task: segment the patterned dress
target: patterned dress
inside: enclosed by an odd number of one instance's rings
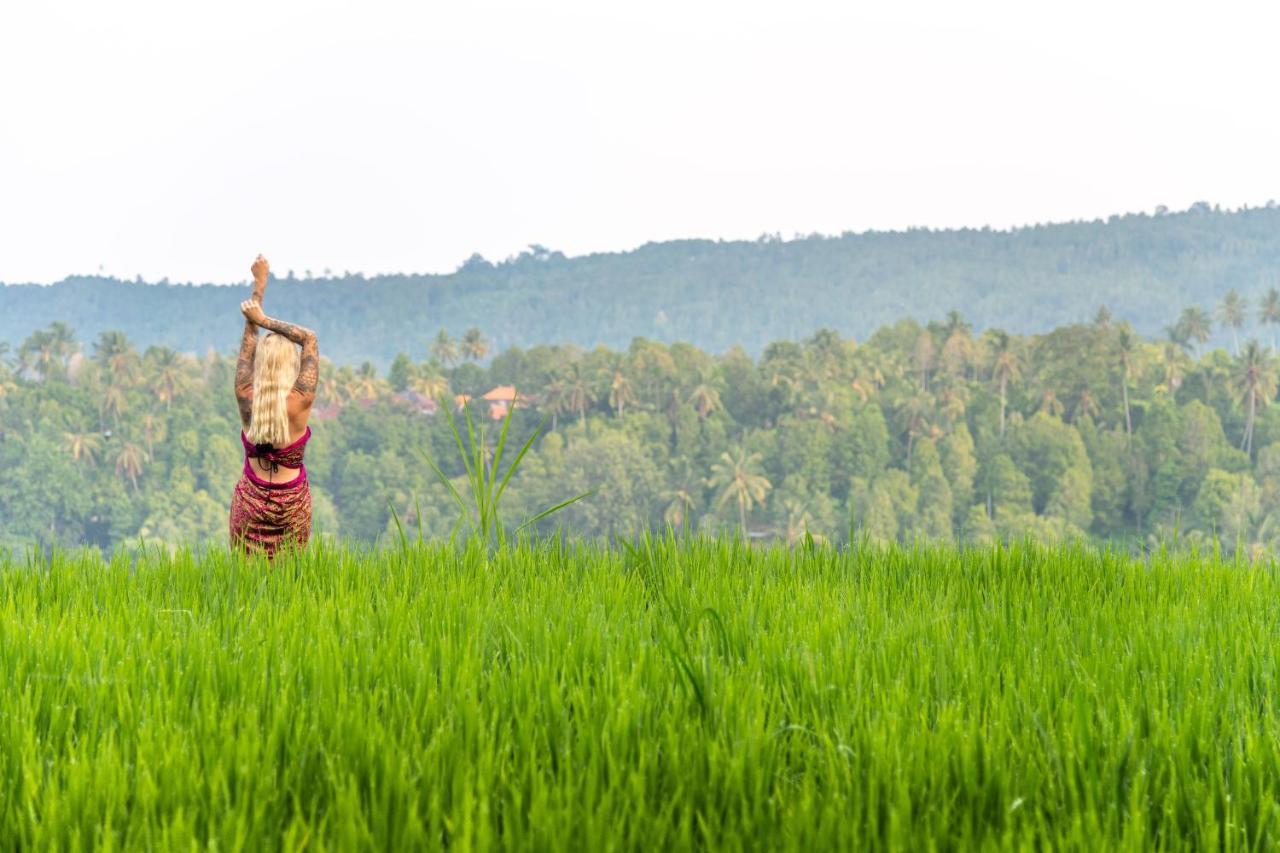
[[[267,445],[255,446],[241,433],[246,457],[243,474],[233,493],[230,515],[230,533],[233,544],[249,551],[264,551],[270,558],[288,540],[301,547],[307,543],[311,529],[312,501],[303,456],[311,431],[309,426],[301,437],[286,447],[278,450]],[[271,482],[260,477],[248,461],[256,457],[273,470],[279,465],[300,469],[296,477],[284,482]]]

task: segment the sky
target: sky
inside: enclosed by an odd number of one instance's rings
[[[1031,2],[820,2],[551,0],[547,2],[330,0],[188,3],[169,0],[46,0],[0,4],[0,282],[51,282],[76,273],[151,280],[245,282],[254,255],[266,253],[275,271],[450,272],[475,251],[499,261],[535,243],[572,255],[629,249],[650,241],[691,237],[732,239],[913,227],[1005,227],[1187,205],[1202,200],[1232,208],[1280,198],[1280,89],[1274,47],[1280,8],[1261,3]]]

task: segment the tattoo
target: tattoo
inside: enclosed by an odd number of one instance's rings
[[[257,329],[254,324],[246,320],[239,353],[235,378],[235,391],[243,428],[247,429],[250,422],[252,406],[253,365],[258,339]]]
[[[304,396],[314,396],[318,381],[318,347],[315,336],[313,334],[303,346],[299,373],[294,385],[294,389]]]
[[[317,337],[314,332],[303,327],[270,318],[265,316],[260,326],[277,333],[302,346],[302,352],[299,373],[294,385],[294,390],[307,397],[314,396],[318,381],[319,354]]]

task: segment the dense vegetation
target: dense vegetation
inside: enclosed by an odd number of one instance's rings
[[[1190,557],[1133,558],[1078,549],[753,549],[722,541],[654,544],[632,555],[579,545],[519,547],[486,559],[480,549],[418,548],[363,554],[320,548],[268,568],[225,555],[72,556],[0,565],[0,838],[21,849],[574,849],[1270,849],[1280,842],[1280,695],[1276,680],[1280,584],[1274,572]]]
[[[1240,547],[1253,557],[1280,543],[1280,420],[1276,407],[1276,359],[1267,345],[1241,340],[1237,351],[1200,351],[1211,320],[1191,307],[1163,341],[1145,341],[1101,310],[1094,321],[1030,336],[975,332],[957,314],[926,326],[905,319],[858,344],[825,330],[802,342],[771,343],[758,361],[737,349],[716,357],[686,344],[666,345],[637,338],[625,352],[542,346],[488,356],[485,337],[475,332],[459,342],[441,332],[424,362],[399,355],[384,376],[371,366],[324,366],[307,463],[316,497],[318,532],[366,540],[394,531],[391,510],[426,537],[447,535],[457,515],[421,454],[440,460],[450,477],[463,473],[444,412],[429,413],[430,401],[466,395],[478,420],[491,414],[482,394],[497,386],[516,386],[523,397],[514,412],[515,443],[549,422],[514,480],[509,500],[517,517],[583,491],[596,494],[552,519],[583,536],[624,536],[668,525],[802,541],[809,535],[838,543],[860,534],[879,541],[1096,538],[1134,547],[1219,539],[1228,554]],[[83,353],[69,328],[55,323],[0,357],[0,546],[36,543],[112,547],[146,541],[177,544],[225,540],[229,496],[242,464],[230,359],[214,354],[198,360],[156,346],[139,353],[120,333],[104,333]],[[1280,319],[1280,293],[1253,307],[1229,291],[1216,309],[1229,333],[1254,332],[1255,320]]]
[[[825,327],[860,339],[905,315],[940,321],[947,310],[959,309],[981,330],[995,326],[1027,334],[1086,319],[1102,303],[1144,335],[1154,336],[1174,320],[1175,305],[1209,305],[1231,287],[1252,299],[1276,284],[1280,261],[1280,209],[1270,207],[1223,213],[1199,204],[1186,212],[1118,216],[1105,220],[1027,227],[1008,232],[984,230],[915,231],[733,242],[686,240],[646,245],[634,251],[569,259],[539,246],[498,265],[474,257],[452,275],[336,276],[329,271],[293,270],[272,286],[272,301],[289,319],[323,331],[330,355],[341,363],[369,360],[384,368],[399,349],[422,356],[428,330],[483,327],[499,349],[556,342],[624,349],[635,335],[667,343],[685,341],[718,354],[738,344],[755,357],[774,339],[799,339]],[[154,285],[99,278],[73,278],[53,286],[0,286],[0,341],[17,342],[52,321],[64,321],[91,339],[103,331],[122,330],[142,347],[158,345],[184,352],[231,351],[237,338],[226,321],[249,288]]]

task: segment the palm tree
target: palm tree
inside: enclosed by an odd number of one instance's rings
[[[787,407],[794,407],[796,397],[803,388],[805,368],[803,361],[803,352],[792,342],[776,342],[766,347],[759,368],[770,388],[779,388],[783,393]]]
[[[144,433],[144,437],[146,444],[148,456],[153,455],[153,441],[158,440],[163,442],[165,434],[165,425],[163,421],[157,419],[153,412],[148,412],[141,417],[141,423]]]
[[[879,360],[869,356],[867,350],[860,350],[855,354],[854,375],[851,386],[854,391],[864,403],[872,396],[885,386],[886,380],[885,372]]]
[[[411,381],[410,388],[425,397],[434,400],[448,395],[450,387],[448,380],[441,373],[433,372],[420,374]]]
[[[943,341],[958,333],[967,336],[971,334],[972,330],[971,324],[964,320],[960,312],[956,309],[952,309],[947,312],[943,325]]]
[[[969,398],[969,388],[963,381],[958,381],[953,378],[942,384],[937,396],[937,408],[949,424],[954,424],[964,418]]]
[[[472,327],[465,332],[462,340],[461,351],[464,358],[476,361],[482,361],[489,352],[490,345],[478,328]]]
[[[1260,303],[1258,319],[1263,324],[1272,326],[1271,347],[1272,354],[1276,353],[1276,336],[1274,327],[1280,324],[1280,290],[1272,286],[1267,292]]]
[[[1190,336],[1184,324],[1180,320],[1174,324],[1165,326],[1164,328],[1168,341],[1179,348],[1190,352],[1192,349]]]
[[[673,459],[670,464],[675,474],[673,478],[673,486],[662,493],[662,499],[664,503],[663,518],[664,522],[676,527],[681,527],[689,521],[696,506],[696,495],[698,491],[698,481],[687,458],[681,458],[679,464]]]
[[[430,355],[447,368],[452,366],[460,360],[460,355],[458,346],[445,329],[441,329],[430,346]]]
[[[770,481],[757,469],[762,459],[759,453],[749,453],[741,446],[737,446],[732,453],[726,451],[721,454],[718,462],[712,465],[712,474],[708,482],[711,487],[720,490],[716,505],[717,511],[730,501],[736,502],[742,533],[746,536],[746,514],[756,504],[763,504],[767,493],[772,487]]]
[[[101,333],[98,340],[94,345],[94,360],[104,372],[113,376],[117,381],[128,383],[136,378],[138,363],[138,355],[122,331],[109,331]]]
[[[111,378],[103,391],[100,406],[100,421],[107,414],[111,414],[114,426],[118,429],[120,418],[128,407],[128,399],[125,387],[115,374],[110,374]]]
[[[690,490],[683,486],[677,486],[663,492],[663,498],[665,502],[663,513],[664,522],[675,527],[682,527],[691,516],[696,506],[696,503]]]
[[[1247,302],[1234,288],[1227,291],[1217,310],[1220,325],[1231,329],[1233,337],[1233,352],[1239,355],[1238,331],[1244,325],[1248,307]]]
[[[673,473],[671,480],[673,484],[671,488],[664,491],[661,496],[664,503],[663,516],[664,523],[680,528],[690,521],[697,504],[697,498],[702,482],[695,474],[687,457],[681,457],[678,461],[673,459],[669,464]]]
[[[814,523],[814,519],[806,504],[795,498],[789,498],[784,501],[783,507],[787,515],[786,527],[784,532],[787,545],[795,545],[803,539],[806,535],[816,541],[821,541],[826,538],[818,534],[813,534],[810,530]]]
[[[552,418],[552,432],[556,431],[558,424],[558,416],[570,410],[570,405],[567,384],[561,379],[555,378],[545,387],[542,397],[541,408],[550,414]]]
[[[721,407],[721,401],[719,393],[716,388],[704,381],[698,384],[689,395],[688,401],[697,412],[700,420],[704,420],[712,413]]]
[[[1078,422],[1083,417],[1096,418],[1100,412],[1100,408],[1093,396],[1090,389],[1086,387],[1082,391],[1073,409],[1071,417],[1072,422]]]
[[[585,415],[587,410],[596,400],[595,391],[587,377],[582,371],[580,362],[571,362],[564,380],[564,389],[569,409],[579,413],[581,422],[585,426],[586,420]]]
[[[931,434],[931,429],[929,423],[929,416],[934,410],[934,400],[926,391],[918,390],[909,396],[901,400],[897,408],[897,415],[908,438],[907,447],[907,461],[909,465],[912,456],[915,440],[918,436]]]
[[[1194,341],[1196,345],[1196,354],[1199,358],[1200,347],[1209,339],[1212,329],[1212,323],[1208,312],[1200,306],[1190,306],[1183,310],[1175,327],[1182,339],[1174,338],[1176,342]]]
[[[143,471],[145,462],[149,461],[149,457],[146,451],[131,442],[124,442],[116,458],[115,465],[116,476],[124,476],[129,479],[135,492],[137,488],[137,478]]]
[[[1005,431],[1007,400],[1007,388],[1010,383],[1018,381],[1021,375],[1018,359],[1012,348],[1010,336],[1004,331],[996,329],[988,332],[988,345],[991,356],[991,374],[994,381],[998,382],[1000,398],[1000,424],[999,435],[1003,438]]]
[[[916,341],[913,351],[913,365],[920,374],[920,386],[922,390],[928,390],[929,375],[935,364],[935,347],[932,335],[927,331],[922,331]]]
[[[375,399],[384,391],[386,384],[378,375],[375,366],[371,363],[366,361],[360,367],[355,376],[354,384],[351,392],[354,399],[370,400]]]
[[[1063,415],[1065,408],[1063,404],[1058,398],[1055,390],[1050,387],[1046,387],[1043,391],[1039,410],[1052,417],[1059,418]]]
[[[820,379],[831,379],[840,372],[849,350],[837,332],[828,328],[821,328],[804,345],[805,357],[810,361],[812,370]]]
[[[81,432],[63,432],[64,447],[77,462],[82,461],[91,466],[95,463],[102,446],[102,438],[100,434],[88,431]]]
[[[335,403],[340,404],[346,402],[346,385],[336,370],[323,370],[320,375],[317,392],[318,399],[325,404]]]
[[[155,389],[157,399],[164,403],[167,411],[170,407],[172,400],[184,393],[189,386],[187,374],[183,369],[183,360],[179,354],[166,347],[159,347],[149,350],[148,355],[152,374],[150,381]]]
[[[1136,344],[1133,334],[1127,327],[1122,327],[1119,331],[1117,337],[1117,343],[1118,363],[1120,368],[1127,440],[1130,444],[1132,440],[1132,426],[1128,392],[1129,375],[1132,365]]]
[[[18,350],[18,365],[20,374],[34,374],[42,380],[46,379],[55,371],[56,359],[53,337],[47,331],[38,330],[23,341]]]
[[[1173,394],[1182,385],[1184,362],[1187,357],[1180,347],[1173,342],[1164,344],[1161,355],[1162,377],[1161,385],[1156,389],[1164,393]]]
[[[1275,397],[1277,392],[1276,361],[1254,340],[1250,340],[1236,361],[1232,384],[1242,403],[1247,404],[1247,418],[1240,448],[1251,455],[1257,407],[1260,399],[1267,406]]]
[[[49,325],[48,330],[50,344],[53,355],[64,374],[68,367],[71,356],[78,352],[80,347],[71,328],[65,323],[61,321],[54,321]]]
[[[614,370],[609,381],[608,403],[618,417],[622,418],[625,406],[637,403],[638,398],[631,382],[620,370]]]
[[[962,326],[949,334],[944,341],[941,358],[942,365],[947,374],[953,378],[963,376],[973,360],[973,341],[966,324]]]

